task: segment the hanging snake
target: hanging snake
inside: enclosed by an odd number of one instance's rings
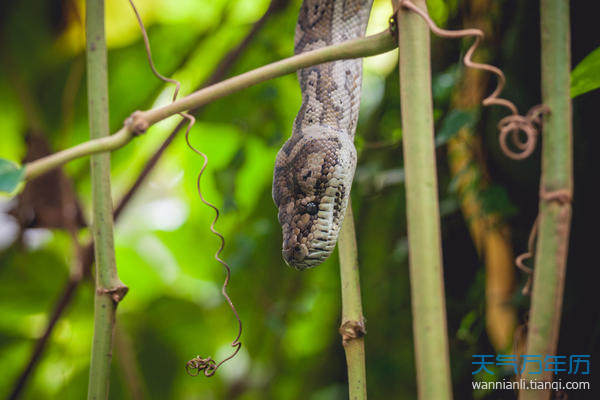
[[[302,104],[293,124],[292,134],[279,151],[276,157],[272,192],[283,234],[282,256],[290,266],[301,270],[316,266],[328,258],[335,246],[348,204],[356,163],[356,151],[353,143],[359,111],[362,75],[362,59],[352,59],[330,62],[301,69],[297,74],[302,94]],[[346,41],[357,37],[364,36],[370,12],[372,0],[304,0],[300,10],[295,36],[295,54]]]

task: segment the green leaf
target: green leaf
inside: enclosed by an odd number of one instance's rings
[[[600,46],[584,58],[574,69],[571,74],[571,98],[575,97],[595,89],[600,88]]]
[[[24,179],[25,173],[25,169],[7,160],[0,158],[0,192],[10,193],[14,191],[20,182]]]
[[[477,121],[477,111],[475,110],[467,111],[454,109],[449,112],[442,122],[435,139],[436,146],[440,146],[446,143],[450,139],[456,135],[460,129],[466,126],[471,126]]]

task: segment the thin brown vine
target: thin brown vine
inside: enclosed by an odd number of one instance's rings
[[[506,80],[505,76],[501,69],[492,65],[474,62],[472,56],[484,37],[484,31],[474,28],[452,31],[439,28],[426,12],[417,7],[409,0],[400,0],[397,7],[404,7],[419,15],[427,24],[435,35],[446,38],[462,38],[472,36],[476,38],[463,57],[463,63],[466,67],[490,72],[496,75],[498,79],[498,83],[494,91],[481,102],[485,106],[498,105],[508,108],[512,114],[500,120],[498,127],[500,131],[499,140],[501,148],[505,155],[513,159],[518,160],[526,158],[535,150],[541,122],[541,115],[549,111],[547,107],[543,105],[534,106],[525,116],[520,115],[517,108],[513,102],[499,97],[504,87]],[[512,143],[519,151],[514,151],[508,146],[507,141],[509,134]],[[522,140],[520,132],[524,132],[526,139]]]
[[[215,210],[215,217],[210,226],[211,232],[219,238],[221,242],[219,249],[215,253],[214,257],[225,269],[226,275],[221,292],[235,316],[238,323],[238,333],[230,345],[235,348],[231,355],[230,355],[218,363],[210,357],[205,358],[197,356],[186,363],[186,371],[191,376],[198,376],[202,370],[205,376],[209,377],[213,376],[221,365],[236,356],[240,349],[242,344],[239,339],[242,333],[242,323],[237,310],[227,292],[227,287],[229,283],[231,275],[231,270],[227,263],[219,257],[225,246],[225,237],[215,229],[215,225],[219,217],[219,209],[214,205],[206,200],[202,193],[200,184],[202,175],[204,172],[208,163],[208,156],[193,146],[189,139],[189,134],[195,122],[195,117],[187,112],[178,112],[179,115],[189,121],[185,133],[186,142],[189,148],[199,155],[204,159],[203,166],[198,174],[196,184],[198,193],[201,200],[204,204]],[[157,71],[152,58],[151,49],[148,36],[142,20],[137,9],[132,0],[128,0],[134,12],[139,25],[143,38],[148,62],[152,71],[156,77],[165,82],[171,83],[175,85],[175,89],[172,98],[173,103],[176,99],[180,89],[180,82],[174,79],[165,77]]]

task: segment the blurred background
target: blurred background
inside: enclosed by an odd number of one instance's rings
[[[302,99],[294,74],[252,87],[198,110],[198,120],[191,133],[191,142],[210,157],[202,182],[203,195],[223,211],[217,226],[227,239],[224,257],[233,269],[229,291],[244,323],[242,351],[210,379],[185,375],[185,362],[198,355],[221,359],[229,354],[237,325],[219,292],[225,273],[212,257],[220,242],[208,231],[214,212],[201,203],[194,184],[203,160],[187,147],[176,117],[166,120],[112,155],[113,198],[121,207],[114,226],[118,275],[131,290],[118,308],[111,399],[347,399],[345,359],[338,331],[341,308],[337,252],[319,268],[300,273],[286,266],[281,257],[281,233],[270,191],[275,154],[288,135]],[[495,81],[484,74],[466,72],[459,62],[470,42],[432,38],[432,65],[447,310],[453,384],[456,399],[516,399],[513,391],[472,391],[472,354],[518,354],[523,351],[529,297],[522,293],[529,276],[513,267],[512,258],[526,249],[527,237],[537,213],[539,149],[525,161],[512,161],[499,152],[496,124],[506,111],[479,107],[480,98],[494,89]],[[18,197],[0,199],[0,396],[29,399],[79,399],[85,397],[93,323],[93,288],[89,242],[90,200],[89,160],[81,159],[30,183]],[[356,224],[364,311],[368,330],[366,338],[368,390],[372,399],[413,399],[416,395],[408,265],[397,63],[396,51],[365,60],[361,113],[356,140],[359,160],[352,196]],[[0,2],[0,156],[20,163],[88,140],[83,19],[85,12],[82,0]],[[291,55],[299,1],[138,0],[136,4],[147,27],[157,70],[182,82],[182,95],[202,86]],[[592,382],[592,391],[555,394],[572,399],[598,399],[594,369],[600,350],[600,292],[597,287],[597,219],[590,217],[600,199],[595,191],[599,168],[597,155],[599,91],[573,99],[575,176],[574,211],[559,349],[558,354],[592,354],[592,375],[580,377]],[[448,28],[479,26],[489,35],[477,57],[501,67],[508,77],[504,97],[514,101],[522,113],[540,102],[538,1],[429,0],[430,13],[437,23]],[[127,0],[107,2],[106,26],[108,43],[111,132],[116,131],[131,112],[167,103],[173,89],[154,78],[148,66],[140,32]],[[572,55],[573,67],[600,45],[597,18],[589,3],[572,2]],[[384,30],[392,10],[388,0],[375,1],[368,33]],[[494,375],[477,375],[478,380],[510,378],[510,372],[496,367]],[[148,176],[135,184],[143,170]]]

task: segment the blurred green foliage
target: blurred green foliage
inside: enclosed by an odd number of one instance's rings
[[[341,313],[337,254],[316,269],[301,273],[285,266],[280,253],[280,231],[270,190],[275,153],[289,134],[301,100],[295,76],[289,75],[245,90],[205,107],[191,133],[192,143],[210,157],[201,185],[204,196],[223,211],[216,228],[228,239],[223,256],[233,268],[229,291],[244,323],[242,352],[210,379],[185,375],[185,362],[198,355],[221,359],[229,354],[236,321],[219,293],[225,273],[212,257],[220,242],[208,231],[214,212],[201,203],[194,184],[203,160],[188,148],[180,133],[116,223],[115,242],[119,275],[131,290],[118,309],[117,347],[114,352],[111,399],[136,398],[135,392],[152,399],[346,399],[345,358],[337,330]],[[416,397],[408,265],[396,51],[365,60],[362,106],[357,136],[359,160],[353,193],[364,306],[368,332],[366,339],[368,388],[371,399],[411,399]],[[0,5],[0,157],[20,163],[27,152],[26,136],[32,132],[44,138],[53,150],[69,147],[88,139],[82,23],[82,0],[24,0]],[[0,397],[10,392],[72,271],[75,249],[70,235],[60,229],[20,224],[12,212],[17,200],[3,197],[0,204]],[[226,54],[240,42],[269,5],[267,0],[244,1],[138,0],[137,5],[146,23],[158,71],[181,80],[184,95],[206,80]],[[483,271],[459,211],[442,146],[438,150],[449,329],[453,377],[457,398],[470,398],[471,354],[492,351],[485,336]],[[29,379],[23,399],[82,398],[86,392],[93,317],[93,284],[86,278],[56,326],[38,366]],[[167,102],[174,88],[161,84],[149,70],[137,24],[126,1],[107,1],[111,130],[116,131],[131,112]],[[480,125],[477,113],[456,113],[447,108],[459,74],[460,43],[432,40],[436,127],[440,129],[440,146],[464,125],[494,126],[494,113],[483,114],[488,120]],[[300,2],[295,0],[271,17],[233,65],[231,76],[292,54],[294,29]],[[132,184],[146,162],[179,120],[172,118],[153,126],[145,135],[112,154],[113,195],[116,202]],[[63,168],[72,183],[87,221],[90,214],[90,184],[87,160],[81,159]],[[459,28],[462,1],[432,1],[432,16],[440,24]],[[510,215],[517,210],[504,186],[496,185],[487,194],[489,208]],[[387,0],[377,0],[371,16],[370,34],[385,29],[392,8]],[[528,86],[517,73],[508,76],[517,80],[513,87]],[[77,237],[84,244],[90,236],[84,228]],[[496,164],[501,174],[513,165]],[[498,398],[487,392],[475,397]],[[506,29],[514,33],[518,20]],[[524,299],[516,292],[516,303]]]

